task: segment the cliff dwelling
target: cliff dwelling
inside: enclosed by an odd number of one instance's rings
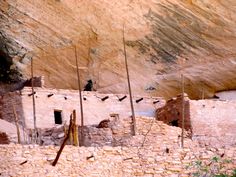
[[[34,95],[30,87],[24,87],[22,90],[8,93],[1,97],[1,119],[13,124],[15,123],[14,112],[12,106],[16,109],[17,116],[22,130],[29,130],[34,128],[33,113],[33,106],[35,106],[35,113],[37,129],[51,131],[56,127],[66,125],[68,126],[71,113],[75,110],[77,118],[78,125],[81,126],[80,104],[78,91],[46,88],[40,83],[44,83],[41,76],[34,83],[41,87],[34,87]],[[190,138],[204,144],[210,144],[219,146],[232,145],[236,145],[235,129],[236,131],[235,108],[235,100],[208,99],[202,100],[190,100],[185,94],[184,109],[184,127]],[[105,128],[111,129],[111,136],[113,133],[111,127],[114,127],[131,121],[131,112],[127,95],[123,94],[103,94],[95,92],[90,92],[82,91],[83,98],[84,120],[84,125],[87,126],[87,134],[95,133],[100,131],[100,135],[95,136],[106,137],[100,142],[92,142],[93,137],[86,143],[100,145],[104,143],[112,145],[111,141],[112,137],[106,143],[105,140],[109,133],[105,132],[101,133],[103,130],[95,128],[104,120],[109,120]],[[143,116],[148,117],[156,117],[156,120],[166,123],[172,126],[181,127],[183,114],[182,109],[183,102],[181,95],[166,102],[163,98],[157,97],[148,97],[134,96],[135,104],[134,103],[135,113],[137,117]],[[131,134],[131,130],[127,127],[121,127],[121,133],[125,129]],[[35,102],[33,105],[32,98],[34,96]],[[62,128],[58,133],[63,133]],[[41,143],[54,143],[54,142],[43,142]]]
[[[236,0],[230,0],[151,0],[123,0],[119,1],[109,0],[90,1],[86,0],[0,0],[0,163],[0,177],[32,177],[36,176],[49,177],[184,177],[192,176],[203,177],[236,177],[236,27]]]

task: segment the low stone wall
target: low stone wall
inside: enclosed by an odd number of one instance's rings
[[[223,159],[232,160],[228,163],[223,165],[222,171],[229,173],[236,168],[236,147],[228,147],[224,149],[211,147],[201,148],[197,143],[186,137],[184,140],[184,149],[180,148],[180,140],[181,128],[169,126],[162,122],[158,121],[153,118],[142,117],[137,119],[137,136],[130,136],[129,129],[118,129],[113,136],[118,138],[122,134],[127,133],[127,137],[122,139],[123,146],[111,147],[113,146],[85,147],[77,147],[66,145],[57,164],[54,168],[51,164],[59,150],[59,146],[15,145],[16,144],[4,145],[0,145],[0,176],[6,177],[10,176],[15,177],[32,176],[64,176],[99,177],[131,177],[136,176],[153,177],[180,177],[178,176],[186,177],[198,169],[186,167],[196,167],[192,164],[200,161],[204,164],[209,165],[212,158],[216,156]],[[128,119],[125,123],[129,124]]]
[[[120,119],[110,120],[107,128],[98,128],[94,126],[88,126],[84,127],[84,143],[83,145],[88,147],[91,146],[99,147],[104,146],[128,146],[126,147],[135,146],[133,147],[142,146],[148,146],[149,144],[156,145],[164,149],[167,148],[172,148],[179,147],[181,142],[180,143],[181,137],[180,139],[181,133],[181,129],[177,127],[169,126],[160,121],[158,121],[154,118],[148,117],[136,117],[136,126],[137,128],[135,137],[132,136],[131,119]],[[59,126],[57,128],[40,130],[39,133],[42,145],[58,145],[62,142],[64,134],[63,127]],[[189,147],[189,143],[190,139],[188,139],[185,133],[185,142],[187,147]]]
[[[87,146],[133,146],[137,147],[138,146],[145,146],[150,144],[165,148],[172,148],[180,146],[180,142],[181,128],[169,126],[160,121],[158,121],[154,118],[148,117],[136,117],[136,134],[135,138],[132,136],[131,119],[119,119],[115,121],[111,120],[108,125],[110,127],[106,128],[86,127],[85,133],[85,138],[84,145]],[[186,142],[190,140],[186,139]]]
[[[27,146],[15,145],[0,145],[0,175],[4,177],[12,176],[13,177],[21,177],[25,176],[32,177],[36,175],[45,177],[54,176],[65,176],[98,177],[134,177],[132,176],[155,177],[187,177],[191,175],[189,174],[197,169],[187,169],[190,163],[201,161],[206,164],[210,164],[212,158],[216,156],[219,157],[224,155],[223,159],[228,159],[233,160],[228,164],[226,164],[223,170],[229,173],[236,168],[236,148],[220,149],[187,148],[183,149],[179,148],[172,149],[168,151],[162,149],[158,146],[136,147],[88,147],[90,148],[80,147],[66,146],[58,162],[58,164],[54,167],[50,165],[55,157],[59,147],[48,146],[44,147],[36,146]]]

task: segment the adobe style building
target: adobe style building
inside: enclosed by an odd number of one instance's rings
[[[34,129],[33,95],[35,99],[35,107],[36,127],[39,129],[48,129],[56,127],[59,125],[69,124],[70,115],[76,109],[77,124],[81,126],[80,103],[79,90],[52,89],[43,87],[43,82],[40,78],[35,80],[34,94],[32,94],[32,87],[26,86],[19,91],[10,92],[0,96],[0,119],[11,123],[15,122],[13,107],[15,108],[19,123],[24,130]],[[190,100],[185,94],[184,103],[184,128],[188,131],[191,138],[205,145],[221,146],[236,145],[236,100],[221,100],[226,93],[222,93],[220,99]],[[106,119],[114,120],[114,115],[118,116],[121,122],[113,121],[116,131],[123,132],[118,135],[121,140],[130,130],[126,130],[123,125],[119,126],[122,122],[130,126],[129,120],[131,120],[131,112],[129,95],[123,94],[103,94],[96,92],[90,92],[82,91],[83,100],[84,124],[87,128],[87,134],[95,139],[100,143],[99,136],[110,136],[114,130],[96,129],[100,122]],[[183,104],[181,95],[166,102],[165,100],[159,97],[153,97],[133,96],[135,115],[138,117],[142,116],[147,117],[156,117],[157,120],[173,126],[181,127],[182,124]],[[87,143],[92,145],[92,142]],[[116,135],[111,135],[115,137]]]
[[[236,145],[236,100],[209,99],[199,100],[190,100],[185,94],[184,105],[184,120],[185,129],[189,131],[191,136],[193,140],[196,140],[203,144],[217,146]],[[164,107],[157,109],[157,119],[171,125],[177,126],[181,127],[182,125],[183,104],[181,95],[168,101]]]
[[[37,128],[51,128],[57,125],[66,123],[69,124],[70,114],[76,109],[77,121],[78,125],[80,125],[80,110],[79,91],[75,90],[54,89],[39,87],[34,87],[36,124]],[[82,92],[83,98],[84,125],[98,125],[103,119],[109,119],[112,114],[117,114],[121,119],[131,117],[131,112],[129,96],[125,94],[103,94],[96,92],[86,92]],[[8,93],[4,95],[0,98],[0,119],[3,119],[9,122],[14,122],[14,116],[12,106],[14,105],[21,124],[26,128],[34,128],[32,92],[31,87],[24,87],[22,90]],[[164,105],[165,101],[158,97],[148,97],[134,96],[133,98],[135,113],[136,116],[144,116],[155,117],[155,113],[156,109]]]

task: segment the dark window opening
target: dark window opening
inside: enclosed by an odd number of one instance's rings
[[[84,88],[84,91],[92,91],[93,89],[93,84],[92,80],[88,80],[87,83]]]
[[[179,127],[178,126],[178,120],[174,120],[169,123],[173,126]]]
[[[54,116],[55,124],[62,124],[62,111],[58,110],[54,110]]]

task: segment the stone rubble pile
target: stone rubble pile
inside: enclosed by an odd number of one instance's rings
[[[115,146],[143,146],[151,144],[156,145],[166,146],[167,142],[172,141],[171,146],[174,147],[174,146],[179,147],[180,145],[181,133],[181,129],[177,127],[167,125],[160,121],[158,121],[154,118],[150,117],[136,117],[136,123],[137,130],[135,138],[132,135],[132,125],[131,118],[128,118],[113,120],[109,122],[109,128],[97,128],[94,126],[87,126],[84,131],[85,136],[85,140],[84,145],[87,146],[102,146],[106,145]],[[185,138],[189,135],[185,132]],[[189,139],[186,139],[186,143],[188,143]],[[168,131],[165,130],[168,129]]]

